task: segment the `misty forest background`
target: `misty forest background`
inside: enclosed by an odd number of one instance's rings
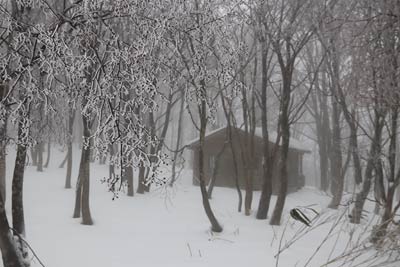
[[[305,170],[307,185],[316,187],[331,198],[329,208],[336,210],[346,205],[350,210],[348,217],[351,223],[359,225],[365,215],[364,206],[366,201],[373,201],[379,220],[375,221],[370,241],[378,248],[390,241],[389,237],[400,231],[396,214],[400,206],[399,114],[400,110],[400,0],[248,0],[136,0],[0,0],[0,246],[4,266],[29,266],[29,236],[25,236],[23,190],[25,165],[32,165],[44,174],[49,165],[60,165],[66,169],[65,188],[76,187],[74,218],[82,217],[82,224],[92,225],[89,189],[92,179],[89,166],[95,162],[109,165],[109,173],[100,177],[110,191],[110,200],[121,195],[145,194],[155,187],[173,187],[183,168],[190,167],[191,153],[187,146],[188,141],[198,138],[199,193],[213,232],[223,232],[223,227],[213,212],[210,191],[204,177],[203,147],[206,133],[227,125],[226,142],[232,141],[232,128],[243,128],[246,134],[241,153],[246,172],[244,176],[246,188],[238,191],[239,206],[238,211],[267,221],[272,225],[280,225],[287,194],[287,178],[288,153],[291,137],[308,145],[313,157]],[[263,140],[263,187],[259,198],[253,200],[252,173],[255,127],[261,127]],[[11,185],[6,184],[6,157],[12,149],[16,151]],[[279,172],[280,187],[275,204],[271,200],[273,171]],[[57,149],[63,151],[65,158],[62,162],[54,161],[51,153]],[[6,215],[5,197],[12,194],[12,211]],[[71,184],[72,168],[80,168],[76,186]],[[276,133],[274,143],[268,143],[272,132]],[[80,158],[72,158],[76,149],[80,150]],[[167,176],[163,170],[167,168],[171,170]]]

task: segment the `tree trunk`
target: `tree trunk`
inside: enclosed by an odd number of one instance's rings
[[[4,203],[2,204],[6,203],[6,157],[7,135],[7,127],[8,115],[8,111],[6,110],[3,115],[3,119],[0,123],[0,197],[3,201]],[[1,84],[0,85],[0,101],[4,101],[3,100],[7,93],[8,89],[8,85],[3,83]]]
[[[44,168],[48,168],[49,162],[50,162],[51,150],[51,143],[49,140],[47,147],[47,157],[46,161],[44,165]]]
[[[221,92],[221,99],[222,105],[227,122],[226,134],[227,138],[227,142],[229,143],[232,155],[233,160],[234,176],[234,181],[236,190],[238,194],[238,212],[241,212],[242,204],[243,200],[242,193],[240,188],[239,179],[238,166],[239,162],[238,162],[234,144],[233,142],[232,125],[232,107],[230,103],[230,105],[229,112],[224,97],[224,96]]]
[[[89,118],[83,115],[82,117],[83,125],[83,130],[84,144],[82,151],[82,158],[79,172],[80,172],[79,179],[81,179],[82,188],[81,193],[82,193],[81,200],[82,224],[87,225],[92,225],[93,223],[91,216],[89,203],[90,175],[90,170],[91,148],[91,144],[89,122]]]
[[[4,202],[0,198],[0,248],[2,256],[3,266],[8,267],[25,267],[21,254],[16,245],[11,233],[5,209]]]
[[[37,144],[37,151],[36,149],[37,157],[37,171],[42,172],[43,172],[43,143],[42,141]]]
[[[25,166],[27,151],[27,147],[23,144],[17,144],[17,153],[16,157],[14,170],[12,184],[12,214],[13,228],[16,233],[13,234],[19,242],[19,247],[22,257],[25,258],[29,256],[26,250],[26,246],[18,236],[25,236],[25,222],[24,217],[23,194],[23,185]],[[20,122],[18,132],[18,140],[21,141],[23,133],[23,124],[24,123]]]
[[[86,116],[82,115],[83,127],[83,133],[84,143],[82,148],[81,159],[79,169],[79,173],[76,192],[75,207],[73,218],[79,218],[82,214],[82,224],[87,225],[92,225],[93,223],[91,216],[89,202],[90,170],[91,144],[90,135],[89,120]]]
[[[145,191],[144,186],[145,168],[146,167],[142,166],[143,163],[141,163],[141,165],[139,167],[138,180],[138,184],[137,193],[142,194],[144,194]]]
[[[267,49],[263,41],[262,43],[262,68],[261,73],[262,77],[261,92],[261,118],[263,141],[263,159],[262,164],[263,170],[263,184],[256,217],[258,219],[266,219],[268,214],[270,203],[271,196],[272,192],[272,164],[270,164],[269,141],[268,125],[267,108],[267,84],[268,80],[267,55]]]
[[[331,190],[333,197],[328,207],[333,209],[337,209],[340,204],[342,197],[343,193],[344,181],[344,176],[342,176],[342,159],[341,142],[340,125],[339,112],[336,100],[334,96],[332,96],[332,125],[333,123],[332,130],[332,151],[330,156],[331,164]]]
[[[133,197],[134,195],[134,191],[133,174],[133,167],[131,166],[126,166],[124,172],[127,182],[128,189],[127,191],[127,195]]]
[[[0,197],[5,203],[6,201],[6,160],[5,147],[3,146],[1,147],[0,148]]]
[[[109,147],[110,158],[109,169],[109,177],[110,179],[115,176],[115,167],[113,162],[113,158],[115,153],[114,151],[114,147],[113,144],[110,144]]]
[[[7,144],[6,137],[6,132],[7,126],[6,122],[2,123],[0,122],[1,126],[0,127],[0,197],[4,202],[5,204],[6,200],[6,142]],[[4,119],[7,120],[7,118]]]
[[[282,145],[280,151],[280,165],[279,163],[280,171],[280,180],[279,191],[276,203],[270,222],[271,225],[280,225],[281,218],[285,202],[287,191],[288,183],[287,162],[289,146],[290,138],[289,106],[290,104],[291,88],[292,70],[290,66],[282,72],[283,76],[283,85],[281,107],[280,113],[279,124],[281,129],[282,141]]]
[[[390,141],[388,154],[389,162],[388,185],[387,193],[385,199],[384,211],[382,216],[380,225],[378,226],[378,230],[374,232],[373,241],[377,242],[379,240],[386,235],[387,229],[393,218],[393,204],[395,192],[396,188],[399,183],[400,177],[400,168],[396,176],[396,151],[398,134],[398,121],[399,109],[397,105],[393,105],[391,109],[390,138],[389,136]]]
[[[67,153],[63,160],[59,166],[59,168],[64,168],[64,166],[68,159],[68,151]]]
[[[361,219],[364,204],[370,190],[373,176],[372,177],[374,167],[376,159],[380,153],[380,146],[382,134],[382,130],[384,125],[384,122],[380,120],[380,116],[379,112],[375,111],[374,132],[373,140],[371,140],[371,146],[369,154],[365,171],[364,178],[362,185],[362,190],[358,193],[357,193],[353,208],[351,214],[350,222],[352,223],[359,224]]]
[[[215,164],[213,170],[212,176],[208,187],[207,194],[208,198],[211,199],[212,197],[213,188],[214,188],[219,169],[220,159],[225,150],[226,146],[226,142],[225,141],[221,150],[216,156],[215,160]]]
[[[31,155],[32,161],[32,166],[37,166],[37,154],[38,156],[37,149],[37,145],[34,145],[36,146],[30,148]]]
[[[23,198],[23,183],[25,167],[26,156],[27,148],[22,144],[17,145],[17,153],[16,157],[14,170],[12,184],[12,209],[13,227],[20,235],[25,235],[25,223],[24,219]],[[19,130],[19,137],[21,133],[22,135],[22,130]]]
[[[72,152],[73,148],[72,147],[72,143],[70,143],[68,144],[67,157],[67,168],[65,184],[65,188],[67,189],[71,188],[71,183],[72,165],[72,161],[73,157],[72,156]]]
[[[73,215],[73,218],[80,218],[81,216],[81,206],[82,188],[82,182],[80,176],[78,175],[77,183],[76,186],[75,203]],[[82,160],[83,158],[81,154],[81,164],[79,165],[82,165]]]
[[[316,122],[316,128],[317,140],[319,152],[319,156],[320,180],[320,190],[326,192],[329,188],[329,157],[328,157],[330,149],[329,143],[331,139],[330,121],[329,117],[327,96],[328,94],[326,88],[326,76],[324,71],[322,75],[321,89],[317,77],[315,84],[316,89],[311,95],[311,99],[313,106],[314,113],[314,117]],[[310,58],[313,56],[311,54]]]
[[[204,132],[200,134],[200,146],[198,151],[199,159],[199,180],[202,199],[204,209],[207,216],[211,224],[211,230],[214,232],[222,232],[222,228],[213,213],[208,199],[207,192],[204,179],[204,154],[203,149],[205,133],[205,129],[204,128]]]
[[[211,230],[214,232],[222,232],[223,230],[216,218],[211,208],[207,193],[205,182],[204,165],[204,144],[206,131],[207,121],[207,106],[206,99],[202,98],[199,106],[200,126],[199,132],[200,138],[200,143],[198,151],[199,182],[200,187],[203,205],[206,214],[211,224]],[[201,88],[201,92],[204,98],[206,96],[206,89],[205,80],[200,80]]]
[[[69,189],[70,187],[71,189],[71,180],[73,157],[73,127],[75,116],[75,110],[70,110],[69,112],[68,125],[68,139],[67,158],[66,156],[67,162],[67,168],[65,184],[65,188]]]
[[[179,116],[178,123],[177,138],[176,145],[173,158],[172,167],[172,177],[170,182],[170,186],[174,186],[173,185],[177,178],[176,172],[176,168],[178,156],[182,152],[179,152],[180,146],[181,145],[183,121],[183,115],[185,99],[185,94],[184,90],[182,90],[181,95],[181,99]]]

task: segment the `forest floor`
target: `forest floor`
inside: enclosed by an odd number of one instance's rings
[[[298,192],[288,195],[281,227],[271,227],[267,221],[256,220],[254,210],[250,217],[237,212],[237,194],[234,189],[222,188],[215,188],[211,204],[219,221],[225,229],[221,234],[210,234],[208,221],[203,210],[199,188],[191,184],[191,170],[184,171],[174,187],[154,187],[150,193],[128,197],[122,191],[118,199],[112,200],[112,195],[101,181],[108,172],[108,166],[95,163],[91,165],[91,188],[90,203],[94,226],[85,226],[80,223],[80,219],[72,219],[75,189],[64,189],[65,169],[57,168],[64,155],[54,147],[49,168],[40,174],[32,165],[27,167],[25,177],[24,194],[26,229],[27,234],[26,238],[46,267],[99,267],[164,266],[179,267],[206,266],[210,267],[261,266],[321,266],[350,249],[349,240],[353,233],[353,247],[357,236],[361,244],[367,237],[368,221],[364,221],[361,226],[355,226],[348,223],[348,211],[345,204],[338,212],[326,209],[330,199],[327,195],[311,188],[305,188]],[[320,214],[312,221],[312,227],[308,227],[292,219],[289,215],[290,208],[299,207],[311,218],[315,217],[316,213],[304,207],[311,207]],[[11,189],[11,177],[15,152],[9,151],[7,162],[8,189]],[[79,153],[75,148],[75,159],[73,169],[73,185],[77,177]],[[252,207],[256,209],[259,199],[259,192],[255,192]],[[8,192],[7,203],[7,212],[10,217],[10,194]],[[363,258],[372,253],[372,249],[365,249]],[[33,260],[33,266],[40,266],[37,260]],[[363,266],[349,263],[341,266]],[[276,201],[273,196],[271,210]],[[277,258],[279,248],[284,249]],[[337,266],[335,263],[324,266]]]

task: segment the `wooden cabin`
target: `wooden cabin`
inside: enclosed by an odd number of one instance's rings
[[[244,190],[246,181],[245,177],[245,165],[242,159],[242,153],[247,149],[244,144],[246,134],[243,129],[236,128],[232,128],[232,138],[233,148],[235,152],[236,164],[233,155],[231,146],[227,141],[227,128],[223,127],[210,132],[206,134],[204,148],[204,169],[206,184],[210,182],[216,163],[218,164],[215,186],[226,187],[235,187],[235,173],[237,170],[240,187]],[[305,185],[305,178],[303,174],[303,155],[310,152],[298,140],[291,138],[290,142],[287,167],[288,175],[288,192],[294,192],[301,188]],[[263,157],[262,149],[263,145],[261,128],[257,127],[255,131],[254,146],[255,159],[249,168],[253,168],[253,190],[261,190],[263,182],[263,172],[262,167]],[[193,183],[195,185],[199,185],[198,150],[200,143],[198,138],[188,143],[189,148],[192,150]],[[273,189],[273,193],[277,194],[279,187],[279,148],[275,162],[272,183]],[[272,151],[276,137],[276,132],[270,135],[270,151]],[[217,163],[218,154],[220,155]]]

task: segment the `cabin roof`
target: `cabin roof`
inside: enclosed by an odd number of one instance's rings
[[[305,144],[298,140],[294,138],[290,138],[289,147],[289,149],[294,150],[296,150],[303,153],[309,153],[311,152]],[[219,135],[223,131],[227,128],[224,126],[208,132],[207,132],[205,136],[206,140],[212,137]],[[198,146],[200,141],[199,138],[194,138],[196,139],[191,140],[186,144],[191,148]],[[277,134],[274,130],[274,132],[269,132],[269,142],[272,143],[276,143]],[[262,138],[262,128],[260,127],[256,127],[255,130],[255,136],[259,138]],[[241,128],[235,128],[235,130],[239,130],[243,132],[245,131]],[[281,143],[283,141],[280,141],[280,145]]]

